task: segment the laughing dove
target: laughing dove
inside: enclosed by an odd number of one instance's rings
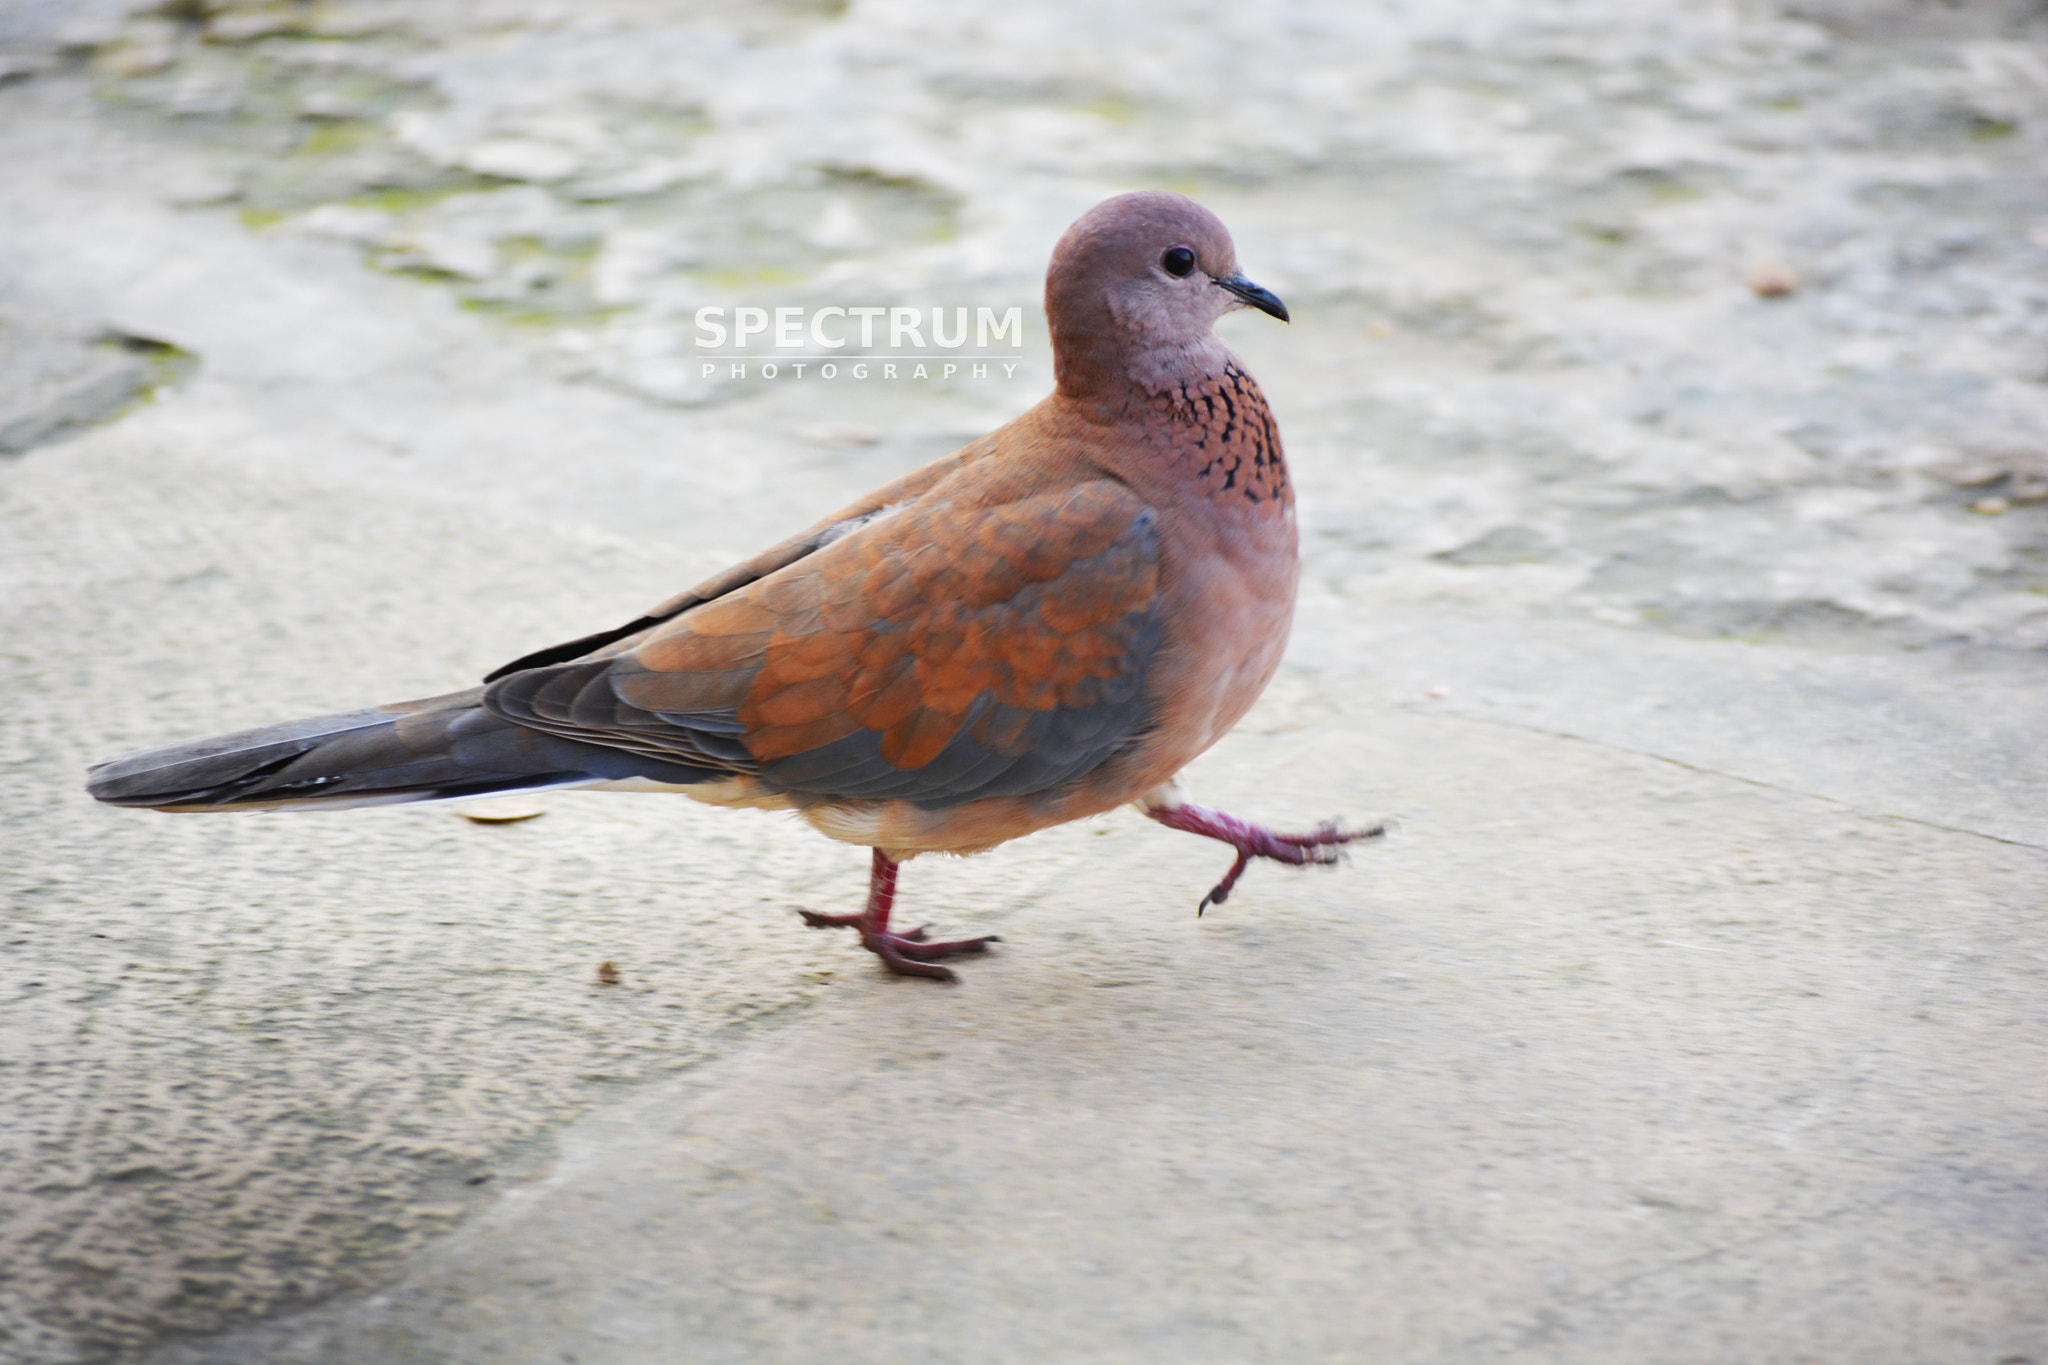
[[[1144,191],[1104,201],[1073,225],[1054,250],[1046,287],[1057,391],[1017,419],[622,626],[519,658],[464,692],[272,726],[127,756],[93,768],[88,790],[105,803],[181,811],[388,804],[557,787],[676,791],[718,805],[792,810],[828,836],[873,849],[869,902],[858,915],[804,914],[811,926],[850,926],[893,972],[950,979],[940,959],[983,950],[993,937],[941,943],[888,926],[899,863],[922,852],[970,853],[1133,801],[1154,821],[1230,844],[1236,861],[1201,905],[1222,904],[1252,857],[1296,865],[1335,862],[1339,846],[1380,833],[1332,826],[1283,835],[1186,801],[1173,778],[1244,715],[1276,670],[1289,632],[1298,575],[1294,498],[1271,413],[1257,384],[1210,328],[1226,312],[1248,306],[1287,321],[1282,301],[1238,273],[1231,236],[1212,214],[1183,195]]]

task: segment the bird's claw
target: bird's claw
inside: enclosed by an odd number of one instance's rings
[[[801,909],[799,913],[808,927],[816,928],[852,927],[859,931],[863,947],[876,955],[891,972],[945,981],[957,979],[951,970],[937,964],[939,960],[950,957],[985,952],[988,944],[1002,941],[995,935],[936,943],[926,941],[928,925],[900,931],[870,929],[868,913],[830,915]]]
[[[808,927],[817,929],[843,927],[863,927],[867,918],[865,913],[841,914],[824,914],[808,910],[800,909],[798,913]]]
[[[984,952],[988,944],[1001,941],[997,936],[986,936],[969,939],[936,943],[925,942],[908,934],[886,933],[863,933],[862,945],[878,956],[889,970],[898,974],[912,975],[947,981],[955,980],[955,975],[950,969],[937,964],[939,959]]]
[[[1336,864],[1344,857],[1344,845],[1379,838],[1386,833],[1384,824],[1349,830],[1336,821],[1324,822],[1311,831],[1299,834],[1274,832],[1227,814],[1191,804],[1149,811],[1150,817],[1170,827],[1212,838],[1232,846],[1237,855],[1227,875],[1198,903],[1198,918],[1211,906],[1224,904],[1253,857],[1265,858],[1295,866]]]

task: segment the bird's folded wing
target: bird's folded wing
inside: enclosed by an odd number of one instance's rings
[[[1122,483],[1099,479],[994,505],[968,506],[939,495],[896,510],[768,575],[686,611],[617,655],[516,672],[489,687],[484,704],[499,715],[545,731],[654,757],[753,776],[774,790],[834,797],[905,799],[927,807],[1047,790],[1094,768],[1149,727],[1147,675],[1162,636],[1156,515]]]
[[[691,608],[716,599],[799,560],[849,533],[889,508],[908,503],[976,457],[992,444],[985,439],[927,464],[834,513],[800,533],[668,599],[626,624],[527,654],[492,671],[482,680],[488,684],[518,671],[583,658],[640,633]]]

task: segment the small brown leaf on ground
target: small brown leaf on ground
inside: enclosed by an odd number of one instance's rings
[[[470,821],[481,823],[506,823],[530,819],[544,814],[545,808],[539,800],[531,797],[510,796],[478,799],[460,803],[455,811]]]
[[[1751,267],[1747,275],[1748,286],[1758,297],[1771,298],[1787,296],[1795,292],[1798,286],[1797,278],[1789,268],[1778,262],[1762,262]]]

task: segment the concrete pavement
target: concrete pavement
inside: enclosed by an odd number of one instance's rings
[[[50,360],[5,398],[71,432],[0,463],[0,1360],[32,1362],[891,1360],[2048,1362],[2048,1143],[2043,1143],[2048,803],[2040,561],[2048,525],[2037,359],[2040,104],[2023,13],[1624,6],[1560,16],[1473,3],[1420,14],[1304,3],[1285,24],[1168,24],[1165,11],[1017,7],[985,32],[946,8],[696,12],[615,2],[577,18],[522,4],[238,10],[176,23],[83,4],[10,10],[0,94],[0,339]],[[1006,940],[951,990],[885,978],[841,936],[802,931],[793,910],[851,905],[865,860],[782,821],[656,797],[554,797],[541,820],[481,827],[439,808],[182,820],[93,807],[82,767],[125,747],[456,686],[532,646],[611,622],[1019,409],[1049,383],[1036,318],[1016,386],[689,389],[687,316],[699,300],[1030,302],[1051,234],[1099,191],[1167,180],[1211,201],[1299,319],[1290,330],[1227,323],[1281,413],[1307,527],[1301,626],[1269,697],[1191,776],[1204,799],[1276,822],[1392,816],[1397,835],[1328,873],[1256,868],[1221,911],[1192,915],[1223,859],[1127,815],[906,871],[906,912]],[[1742,283],[1752,256],[1790,260],[1798,289],[1764,301]]]

